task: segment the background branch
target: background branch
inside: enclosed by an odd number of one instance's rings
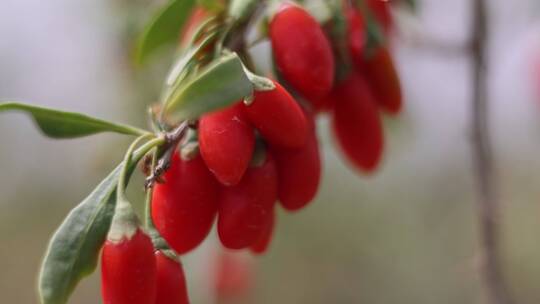
[[[490,139],[488,121],[488,99],[486,53],[486,45],[488,36],[487,25],[487,10],[485,0],[473,0],[472,28],[472,45],[471,52],[473,79],[472,114],[473,138],[473,154],[476,170],[478,189],[478,210],[482,260],[481,275],[488,299],[488,303],[497,304],[511,304],[515,303],[509,292],[507,284],[502,273],[499,240],[500,239],[498,221],[500,217],[500,203],[496,191],[492,150]]]

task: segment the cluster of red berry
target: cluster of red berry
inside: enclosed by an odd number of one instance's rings
[[[219,238],[224,247],[231,249],[248,249],[257,254],[265,252],[271,240],[275,219],[276,201],[289,212],[301,209],[314,199],[319,187],[321,172],[321,162],[314,117],[318,113],[331,112],[336,138],[344,153],[357,168],[365,172],[375,171],[383,151],[383,130],[378,107],[391,114],[397,114],[401,108],[401,96],[399,80],[385,43],[369,44],[365,15],[356,7],[346,1],[344,14],[347,25],[347,49],[354,68],[338,78],[335,72],[339,62],[330,39],[318,22],[302,7],[287,3],[282,5],[270,21],[269,34],[276,66],[285,88],[277,81],[272,81],[274,89],[255,91],[250,99],[242,100],[224,109],[203,115],[193,129],[199,145],[195,153],[184,154],[176,152],[172,157],[170,167],[163,177],[164,182],[155,185],[152,199],[151,216],[156,230],[176,253],[183,254],[197,247],[207,236],[216,217]],[[121,242],[108,241],[102,254],[103,295],[106,303],[152,303],[187,303],[184,275],[180,264],[160,251],[155,254],[151,240],[138,228],[128,239]],[[369,0],[374,17],[387,32],[392,25],[387,1]]]
[[[104,304],[189,304],[184,272],[181,264],[174,255],[168,255],[162,251],[155,251],[151,238],[138,228],[133,234],[118,241],[107,239],[102,252],[102,295]]]

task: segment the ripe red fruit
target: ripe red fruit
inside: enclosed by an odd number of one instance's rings
[[[211,229],[217,210],[218,184],[206,167],[200,155],[190,160],[184,160],[175,152],[170,169],[164,174],[165,184],[156,184],[153,194],[152,207],[152,217],[155,227],[174,250],[181,254],[185,253],[193,249],[203,241]]]
[[[402,94],[400,81],[392,57],[387,48],[383,46],[379,46],[377,49],[373,50],[373,54],[366,59],[364,63],[365,75],[376,99],[380,106],[387,112],[391,114],[397,114],[401,111],[402,105]]]
[[[135,233],[129,237],[125,237],[118,241],[107,240],[103,248],[102,255],[101,276],[102,274],[102,295],[104,304],[155,304],[156,290],[156,262],[154,258],[154,249],[150,238],[138,228]]]
[[[272,151],[275,158],[278,172],[278,197],[279,201],[284,208],[290,211],[298,210],[306,206],[315,196],[319,187],[321,172],[321,163],[318,142],[315,128],[313,118],[311,118],[311,129],[307,141],[303,147],[293,149],[275,148]]]
[[[156,304],[189,304],[189,299],[188,299],[186,283],[183,268],[179,261],[176,261],[167,256],[162,251],[156,251],[155,256],[157,268],[157,287]]]
[[[391,12],[390,1],[386,0],[367,0],[367,3],[377,21],[378,21],[385,33],[388,34],[391,30],[393,26],[393,20]]]
[[[348,33],[347,35],[349,51],[355,63],[362,65],[364,58],[367,38],[366,33],[365,23],[363,17],[360,12],[355,8],[347,5],[346,10],[346,14],[348,29]]]
[[[275,89],[268,91],[255,91],[253,101],[248,105],[244,104],[243,108],[249,121],[256,127],[264,138],[270,143],[281,146],[290,147],[296,147],[301,146],[305,143],[308,133],[308,128],[305,116],[300,106],[288,92],[278,83],[274,81]]]
[[[255,142],[255,135],[253,129],[245,117],[240,104],[237,104],[223,110],[205,115],[199,120],[199,141],[201,154],[205,162],[209,169],[222,184],[227,185],[237,185],[247,168],[251,159],[253,153]]]
[[[331,89],[334,78],[334,59],[330,43],[317,21],[307,12],[299,6],[287,3],[282,5],[271,21],[269,30],[275,61],[284,78],[307,98],[318,99],[324,97]]]
[[[266,158],[265,163],[257,167],[255,166],[249,168],[239,184],[235,186],[222,188],[219,206],[218,225],[218,234],[221,241],[224,246],[230,249],[241,249],[246,248],[255,243],[267,224],[271,217],[274,206],[277,199],[277,189],[278,185],[276,167],[273,159],[269,153],[266,153]]]
[[[276,216],[275,214],[275,210],[273,210],[270,219],[261,234],[253,245],[251,245],[250,250],[255,254],[262,254],[266,252],[267,251],[272,238],[273,232],[275,225]]]
[[[384,144],[382,124],[377,107],[366,82],[362,76],[354,72],[342,83],[338,85],[333,93],[334,98],[336,102],[333,115],[333,128],[337,139],[344,153],[351,162],[360,170],[366,172],[371,172],[375,170],[381,159]]]
[[[364,19],[358,10],[354,8],[348,8],[346,12],[348,25],[348,41],[350,53],[357,70],[365,76],[372,90],[374,96],[378,104],[386,111],[391,114],[396,114],[400,112],[402,105],[402,97],[400,81],[391,55],[385,45],[373,46],[366,45],[366,32]],[[382,1],[376,0],[377,3]]]
[[[214,272],[212,275],[216,297],[219,303],[237,299],[245,298],[249,294],[253,287],[255,279],[255,274],[252,260],[249,259],[249,256],[241,255],[235,253],[221,252],[216,257]]]

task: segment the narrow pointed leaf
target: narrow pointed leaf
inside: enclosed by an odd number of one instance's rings
[[[103,132],[113,132],[130,135],[140,135],[148,132],[126,125],[114,123],[88,116],[83,114],[72,112],[68,112],[14,102],[0,103],[0,112],[7,111],[22,111],[31,115],[35,122],[45,135],[54,138],[72,138],[81,137]]]
[[[200,43],[195,45],[190,48],[177,60],[166,79],[166,85],[170,86],[174,85],[177,80],[182,73],[185,69],[188,64],[194,60],[195,55],[199,53],[213,41],[214,41],[217,35],[217,31],[209,35]]]
[[[202,6],[207,10],[212,11],[218,13],[225,8],[221,0],[197,0],[197,3]]]
[[[232,17],[237,21],[242,21],[246,19],[256,7],[256,6],[259,1],[255,0],[232,0],[230,5],[229,6],[228,14]]]
[[[103,180],[91,194],[72,210],[51,238],[41,267],[38,285],[41,304],[65,304],[80,280],[94,271],[96,267],[100,250],[105,239],[112,220],[116,202],[116,188],[122,167],[120,165],[110,173],[108,177]],[[132,165],[129,169],[128,176],[134,171],[135,165],[147,151],[141,148],[134,153]]]
[[[198,118],[202,114],[224,108],[251,95],[253,90],[253,86],[244,71],[242,63],[238,55],[234,53],[230,53],[221,57],[207,67],[202,72],[191,79],[171,93],[166,103],[165,113],[173,119],[181,120]]]
[[[180,33],[196,2],[195,0],[172,0],[155,15],[142,34],[139,40],[136,52],[136,60],[139,64],[143,64],[152,53],[161,47],[168,44],[172,44],[178,41]]]

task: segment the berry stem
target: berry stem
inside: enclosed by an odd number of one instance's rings
[[[147,188],[145,203],[145,227],[148,229],[153,229],[154,227],[153,222],[151,216],[151,207],[153,191],[153,187],[149,187],[151,188]],[[156,148],[152,154],[152,157],[151,172],[153,172],[157,164],[157,162],[158,152]]]
[[[109,232],[107,237],[109,241],[116,242],[121,242],[124,238],[131,239],[135,234],[140,224],[139,220],[125,194],[125,189],[127,185],[127,181],[131,173],[130,169],[133,161],[138,162],[140,158],[133,159],[135,149],[139,143],[154,136],[150,134],[138,137],[129,147],[122,163],[122,170],[119,177],[116,192],[116,203],[114,215]]]
[[[156,181],[160,182],[160,177],[167,171],[170,165],[171,158],[179,142],[183,139],[185,134],[189,127],[190,123],[189,121],[184,121],[177,127],[169,133],[165,133],[163,137],[165,144],[161,151],[164,151],[162,155],[158,155],[159,159],[156,166],[153,169],[151,175],[146,178],[145,185],[145,189],[151,188]]]
[[[472,3],[473,15],[472,25],[473,27],[471,53],[473,78],[472,108],[473,146],[473,158],[476,169],[476,175],[478,187],[478,215],[479,219],[482,257],[481,274],[486,294],[488,298],[488,303],[497,304],[511,304],[515,302],[510,293],[501,268],[499,218],[500,220],[500,204],[497,193],[493,160],[493,155],[489,132],[488,111],[488,102],[486,46],[488,37],[487,24],[487,6],[485,0],[474,0]]]
[[[122,171],[119,177],[117,189],[117,201],[127,201],[125,193],[125,189],[127,185],[126,181],[130,165],[132,161],[134,151],[137,145],[144,140],[151,138],[154,135],[150,134],[146,134],[139,137],[131,144],[126,153],[124,158]]]

